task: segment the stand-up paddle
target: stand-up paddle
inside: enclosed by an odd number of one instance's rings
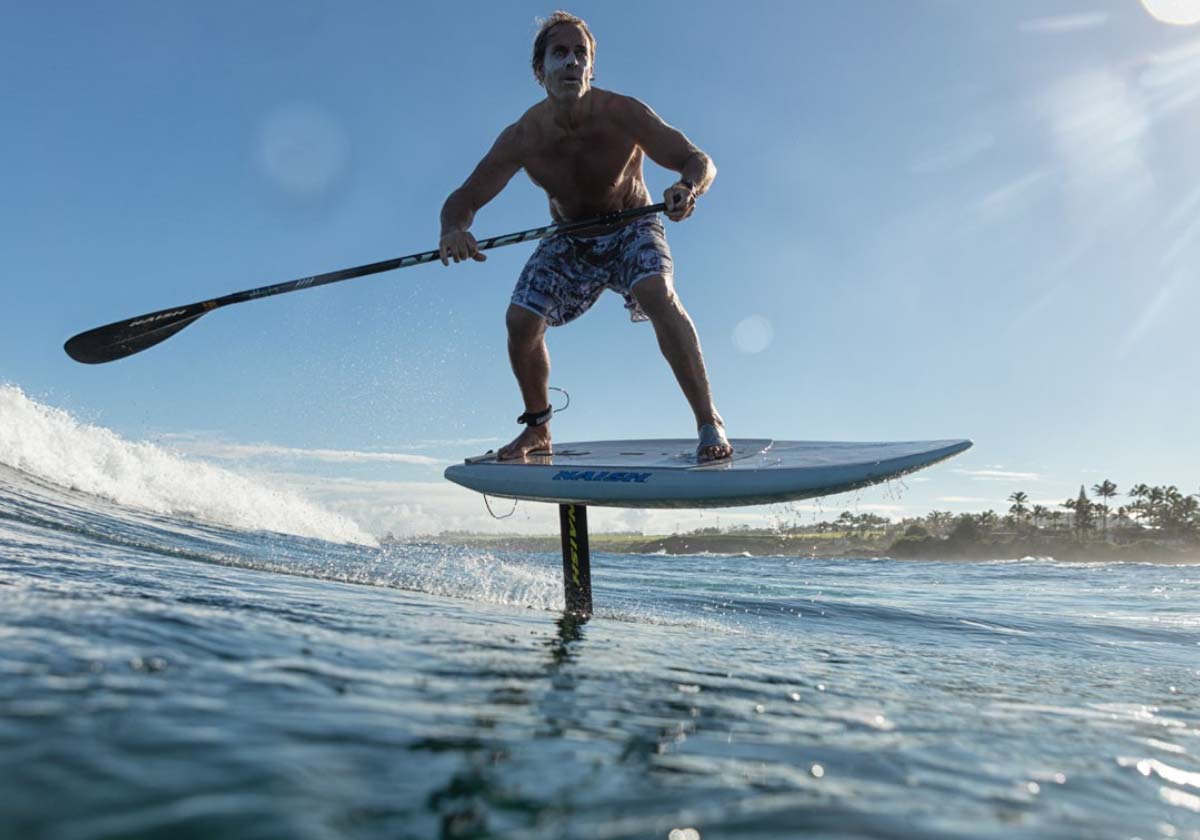
[[[89,330],[74,336],[65,343],[64,349],[71,358],[81,363],[98,364],[121,359],[151,347],[169,338],[205,314],[220,307],[430,262],[441,258],[438,249],[411,255],[234,293],[218,298],[157,311]],[[582,220],[559,223],[483,240],[477,244],[480,251],[588,228],[614,224],[666,210],[665,204],[660,203]]]

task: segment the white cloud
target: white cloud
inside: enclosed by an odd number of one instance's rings
[[[1030,505],[1040,505],[1051,508],[1059,507],[1065,499],[1065,495],[1063,498],[1057,498],[1053,499],[1043,498],[1030,499],[1028,503]],[[1071,495],[1074,497],[1075,493]]]
[[[1024,32],[1043,34],[1050,34],[1079,31],[1096,28],[1106,25],[1109,17],[1106,12],[1095,12],[1072,15],[1040,17],[1024,21],[1020,24],[1020,30]]]
[[[1033,472],[1022,472],[988,468],[982,469],[966,469],[958,468],[953,471],[976,480],[1005,481],[1042,481],[1041,475]]]
[[[333,449],[288,447],[267,443],[242,444],[184,434],[166,434],[158,436],[159,441],[189,455],[222,460],[282,459],[291,460],[309,460],[336,463],[399,463],[423,465],[449,464],[448,460],[401,452],[365,451]]]

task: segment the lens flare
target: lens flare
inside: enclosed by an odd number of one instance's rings
[[[739,351],[746,354],[756,354],[762,352],[771,344],[773,337],[773,328],[769,320],[759,315],[754,315],[740,321],[735,328],[733,335],[733,342]]]
[[[296,104],[279,108],[266,116],[259,131],[257,152],[261,168],[279,188],[297,198],[312,198],[326,194],[343,176],[347,167],[350,148],[348,137],[336,119],[325,111],[308,105]]]

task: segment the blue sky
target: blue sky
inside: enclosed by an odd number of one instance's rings
[[[576,2],[599,41],[596,84],[640,97],[715,158],[720,175],[691,220],[669,227],[680,293],[700,331],[719,406],[733,435],[797,439],[868,440],[973,437],[976,449],[898,490],[866,491],[853,504],[896,513],[1004,508],[1011,491],[1054,502],[1102,479],[1200,487],[1196,320],[1200,299],[1200,26],[1161,23],[1153,7],[1195,10],[1196,2],[879,2],[860,4],[664,2]],[[483,505],[440,482],[441,465],[512,438],[521,409],[504,350],[503,310],[530,245],[494,251],[484,265],[426,266],[221,310],[147,353],[97,368],[71,363],[60,344],[77,331],[150,310],[434,247],[440,206],[504,127],[541,96],[527,64],[541,4],[121,3],[9,9],[0,38],[5,124],[0,164],[4,305],[0,379],[94,424],[290,482],[385,529],[409,520],[453,527]],[[570,390],[574,404],[554,424],[557,440],[690,436],[692,420],[646,325],[630,325],[615,294],[577,323],[551,334],[552,383]],[[476,234],[506,233],[546,221],[544,196],[521,175],[476,218]],[[675,177],[649,164],[646,178],[656,195]],[[541,513],[514,518],[511,528],[541,527]]]

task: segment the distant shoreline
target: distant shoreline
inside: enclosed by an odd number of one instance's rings
[[[1026,539],[965,541],[948,538],[928,538],[923,540],[855,538],[823,534],[695,533],[666,535],[592,534],[590,540],[590,551],[607,553],[685,555],[708,554],[832,558],[884,558],[914,560],[977,561],[1042,557],[1063,562],[1138,562],[1168,564],[1200,564],[1200,546],[1177,546],[1145,540],[1126,545],[1103,542],[1084,542],[1041,536]],[[562,549],[559,535],[528,535],[446,534],[396,542],[427,541],[486,550],[557,553]]]
[[[1101,502],[1089,500],[1085,487],[1059,505],[1066,513],[1033,503],[1024,491],[1013,492],[1007,499],[1013,503],[1006,516],[989,510],[974,514],[939,511],[895,521],[875,514],[844,511],[834,520],[807,524],[797,522],[769,529],[737,526],[727,530],[712,527],[668,535],[648,535],[629,533],[592,534],[590,545],[594,552],[679,555],[702,554],[838,558],[886,558],[920,560],[984,561],[1035,557],[1075,563],[1134,562],[1168,564],[1200,564],[1200,494],[1185,495],[1175,486],[1133,485],[1126,494],[1130,502],[1114,509],[1108,502],[1121,494],[1116,484],[1106,479],[1091,488]],[[547,552],[560,551],[559,536],[508,536],[446,531],[427,540],[486,549]]]

